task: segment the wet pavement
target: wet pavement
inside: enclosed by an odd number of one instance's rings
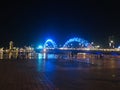
[[[76,60],[72,61],[68,60],[57,60],[53,59],[45,60],[41,59],[33,60],[0,60],[0,90],[120,90],[120,59],[115,59],[109,58],[111,59],[94,59]]]

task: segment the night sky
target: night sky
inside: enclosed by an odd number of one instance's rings
[[[6,1],[0,3],[0,47],[4,45],[6,47],[11,39],[15,44],[17,46],[32,45],[36,45],[42,43],[49,38],[53,39],[54,40],[59,44],[63,44],[66,40],[75,36],[83,38],[89,41],[90,42],[94,42],[97,44],[107,45],[109,36],[114,35],[116,41],[116,45],[120,44],[119,39],[120,41],[120,7],[119,2],[114,2],[116,1],[109,0],[98,2],[98,0],[95,1],[91,0],[88,1],[84,0],[82,2],[73,0],[74,1],[57,1],[59,0],[53,1],[34,1],[36,0],[23,2],[21,1],[13,1],[9,0],[8,2]]]

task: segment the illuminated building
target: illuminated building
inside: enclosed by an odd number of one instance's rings
[[[10,51],[12,48],[13,50],[13,41],[10,41],[9,46]]]
[[[114,40],[114,36],[110,36],[109,39],[109,48],[114,48],[114,44],[115,44]]]
[[[0,59],[3,59],[3,48],[0,48]]]

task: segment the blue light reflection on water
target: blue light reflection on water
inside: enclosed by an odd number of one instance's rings
[[[50,54],[42,53],[44,54],[39,53],[38,55],[38,59],[56,59],[56,56],[54,54]]]
[[[42,59],[42,54],[38,54],[38,59]]]
[[[46,57],[46,53],[43,53],[43,59],[47,58]]]
[[[38,55],[37,69],[39,71],[43,71],[41,72],[47,71],[51,71],[55,70],[56,66],[51,62],[55,60],[55,55],[51,54],[47,54],[46,56],[46,53],[41,54],[40,52]]]

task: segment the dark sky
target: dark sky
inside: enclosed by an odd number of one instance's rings
[[[89,1],[84,0],[80,2],[79,0],[75,1],[76,0],[70,1],[61,1],[55,0],[57,1],[34,1],[36,0],[30,1],[17,1],[19,0],[13,1],[9,0],[9,1],[0,2],[0,46],[4,45],[8,45],[9,41],[11,40],[15,42],[15,44],[19,46],[24,45],[31,45],[31,44],[35,45],[39,43],[44,43],[44,42],[47,38],[51,38],[57,42],[58,44],[62,44],[68,39],[75,36],[81,37],[91,42],[93,41],[98,44],[104,44],[108,42],[108,36],[113,35],[114,35],[117,42],[117,45],[120,38],[120,7],[119,2],[117,2],[110,0],[105,0],[100,2],[93,0],[87,0]]]

